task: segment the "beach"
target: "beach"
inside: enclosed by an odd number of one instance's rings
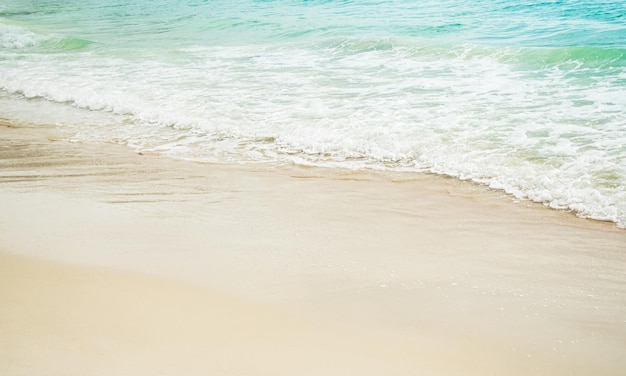
[[[287,165],[206,163],[169,159],[156,153],[136,152],[124,145],[77,141],[61,128],[12,124],[0,126],[0,373],[4,375],[201,375],[344,375],[349,374],[372,375],[619,375],[626,367],[626,232],[609,223],[589,220],[512,197],[478,184],[428,174],[356,171]]]
[[[624,2],[408,1],[273,1],[179,0],[103,2],[99,0],[34,1],[0,0],[0,376],[81,375],[483,375],[622,375],[626,367],[626,16]]]

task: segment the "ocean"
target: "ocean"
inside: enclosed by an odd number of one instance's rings
[[[472,181],[587,218],[613,222],[626,228],[626,1],[399,0],[238,0],[0,0],[0,120],[30,124],[53,124],[71,133],[74,140],[121,143],[140,151],[155,152],[175,158],[199,161],[307,165],[343,169],[434,173]]]

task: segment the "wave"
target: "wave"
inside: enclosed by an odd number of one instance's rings
[[[502,60],[506,62],[525,64],[535,67],[540,66],[558,66],[567,63],[578,63],[580,68],[626,68],[626,49],[589,47],[567,47],[564,48],[525,49],[507,59]]]
[[[53,33],[45,34],[32,31],[24,27],[16,25],[0,23],[0,47],[11,50],[29,50],[29,52],[42,52],[46,53],[57,52],[69,52],[81,50],[93,44],[92,41],[72,36]]]
[[[0,23],[0,47],[7,49],[23,49],[32,47],[38,45],[43,38],[43,37],[16,25]]]
[[[417,61],[458,60],[462,61],[479,60],[492,60],[516,70],[547,71],[552,68],[572,71],[590,69],[596,70],[600,73],[618,73],[626,70],[626,48],[603,48],[590,46],[578,47],[545,47],[541,48],[529,47],[498,47],[469,43],[434,43],[426,38],[404,37],[386,37],[372,38],[351,37],[347,38],[329,38],[318,40],[312,48],[327,51],[336,55],[352,55],[366,52],[381,51],[390,53],[389,57],[395,56],[405,59],[413,59]]]
[[[97,17],[84,17],[78,24],[66,22],[59,27],[18,24],[0,18],[0,92],[28,108],[19,114],[44,113],[88,140],[118,141],[143,150],[153,150],[184,159],[257,161],[313,164],[334,167],[433,172],[477,181],[516,195],[626,226],[624,148],[626,48],[608,45],[557,45],[538,47],[516,37],[533,30],[514,23],[496,40],[472,40],[476,14],[455,21],[445,17],[415,26],[404,15],[393,26],[382,16],[384,9],[371,22],[357,17],[363,9],[356,3],[336,14],[324,7],[305,12],[294,5],[287,21],[264,1],[234,17],[231,11],[216,14],[161,12],[144,21],[143,12],[154,9],[147,7],[93,9]]]
[[[86,48],[95,43],[89,40],[68,36],[62,36],[60,37],[52,37],[43,41],[40,45],[41,45],[42,49],[50,50],[48,52],[67,52],[78,51]]]

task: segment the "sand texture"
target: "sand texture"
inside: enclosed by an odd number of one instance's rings
[[[286,166],[207,164],[172,160],[156,155],[139,155],[123,145],[77,143],[55,128],[0,126],[0,375],[603,375],[622,375],[626,364],[626,234],[612,224],[580,219],[569,213],[547,209],[536,203],[514,202],[510,197],[474,184],[428,175],[367,173]]]

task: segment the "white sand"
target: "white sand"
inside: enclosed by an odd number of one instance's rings
[[[122,146],[70,144],[55,129],[0,128],[0,253],[0,354],[0,375],[151,375],[156,374],[345,375],[350,374],[441,375],[621,375],[626,365],[626,232],[611,224],[579,219],[570,214],[527,203],[514,204],[510,198],[476,185],[433,176],[368,174],[288,167],[213,165],[174,161],[156,156],[138,156]]]

